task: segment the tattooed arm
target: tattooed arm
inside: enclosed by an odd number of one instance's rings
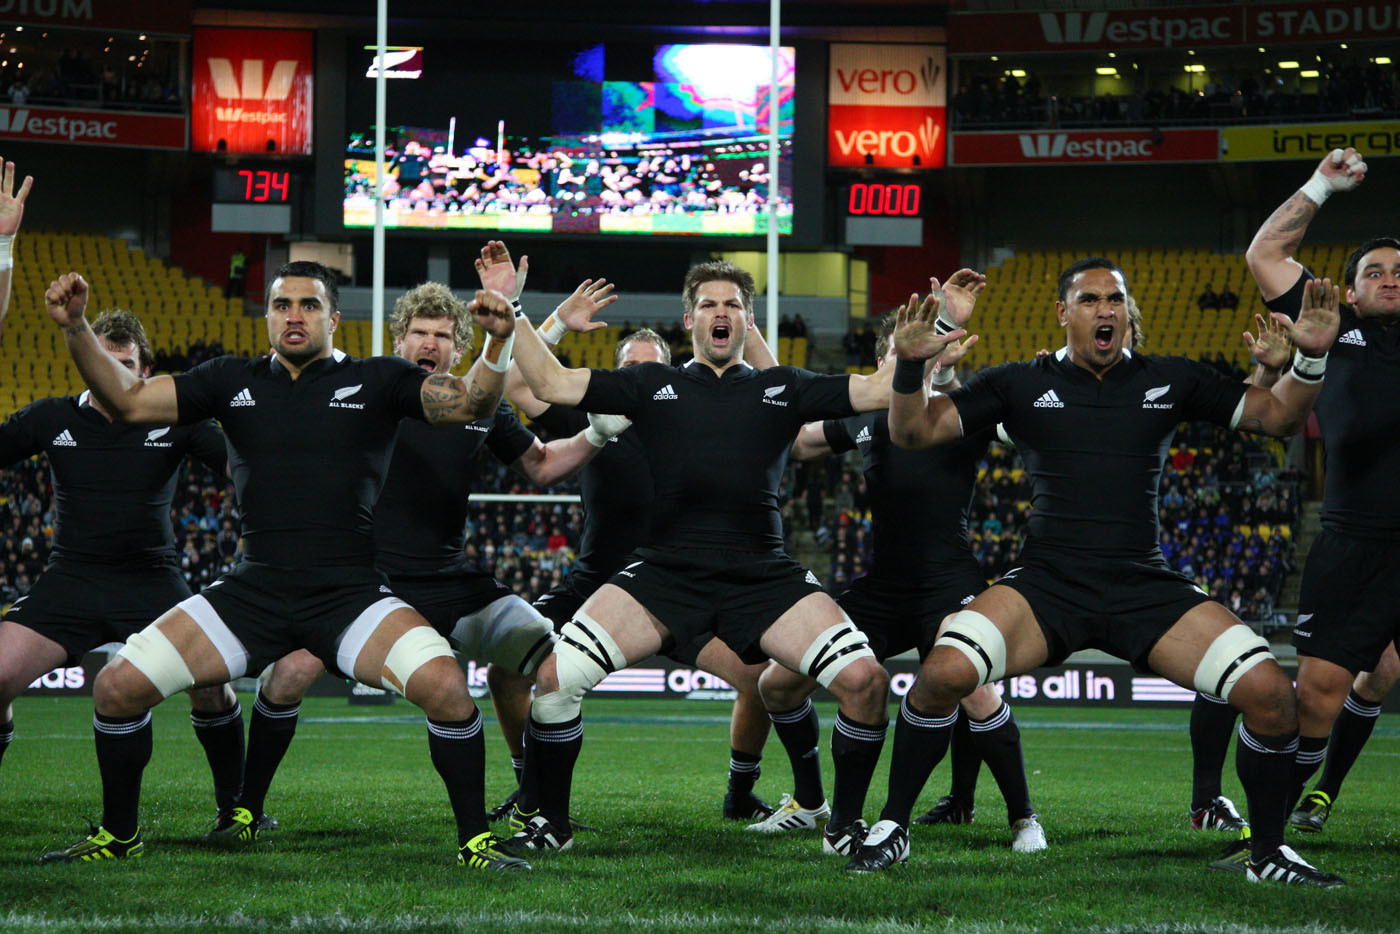
[[[429,375],[422,385],[420,393],[425,419],[432,424],[463,424],[494,414],[500,401],[504,382],[504,374],[487,367],[478,359],[466,376],[458,377],[449,373]]]
[[[1308,227],[1323,201],[1333,192],[1352,190],[1365,178],[1366,166],[1354,148],[1334,151],[1323,157],[1310,180],[1277,208],[1255,235],[1246,253],[1247,262],[1265,300],[1273,300],[1293,287],[1304,270],[1294,257]]]

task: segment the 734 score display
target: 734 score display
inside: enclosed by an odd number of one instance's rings
[[[846,216],[897,217],[918,217],[922,215],[922,184],[896,181],[854,182],[845,190],[844,207]]]
[[[215,170],[213,200],[220,203],[255,204],[286,204],[294,199],[297,177],[292,171],[277,169],[244,169],[223,168]]]

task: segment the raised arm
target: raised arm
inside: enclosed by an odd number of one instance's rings
[[[532,327],[517,328],[514,312],[505,297],[495,291],[479,290],[470,306],[481,327],[489,333],[506,333],[513,339],[513,357],[529,390],[537,399],[546,404],[577,405],[587,390],[592,375],[588,369],[572,369],[562,366]]]
[[[47,313],[62,329],[67,347],[86,384],[102,406],[115,420],[127,422],[173,424],[179,420],[178,402],[173,379],[167,375],[142,379],[120,364],[104,349],[83,316],[89,297],[89,285],[79,273],[68,273],[51,282],[45,296]]]
[[[536,332],[552,352],[568,331],[583,333],[607,327],[607,323],[593,320],[595,314],[619,298],[613,293],[614,285],[603,279],[586,279],[549,315]],[[548,404],[538,399],[530,390],[516,364],[513,362],[506,377],[505,394],[512,404],[533,419],[548,408]]]
[[[11,162],[3,162],[3,169],[0,173],[0,337],[3,337],[10,302],[12,282],[12,254],[13,238],[19,231],[25,203],[32,185],[32,177],[26,176],[18,192],[14,194],[14,183],[16,176],[15,164]]]
[[[1245,382],[1268,390],[1281,379],[1290,360],[1293,348],[1286,329],[1271,317],[1267,319],[1256,313],[1255,319],[1259,333],[1257,339],[1249,332],[1244,332],[1243,337],[1256,366]]]
[[[962,436],[962,427],[956,408],[946,395],[938,394],[929,397],[925,391],[924,374],[927,361],[937,359],[948,344],[956,341],[966,333],[960,329],[952,329],[954,321],[939,316],[945,304],[939,291],[935,290],[920,304],[916,294],[896,312],[896,326],[892,336],[892,350],[896,359],[893,367],[886,366],[881,370],[893,370],[889,406],[889,426],[892,440],[898,447],[921,448],[954,440]]]
[[[1276,312],[1272,318],[1285,329],[1298,350],[1292,369],[1268,389],[1253,385],[1246,390],[1243,410],[1235,428],[1276,437],[1286,437],[1301,430],[1321,389],[1325,370],[1327,352],[1335,339],[1338,327],[1340,296],[1338,287],[1326,279],[1309,281],[1304,290],[1302,306],[1296,323]]]
[[[555,440],[548,443],[536,442],[510,466],[538,486],[548,487],[567,479],[588,463],[616,436],[630,427],[630,421],[623,416],[590,414],[588,428],[569,438]]]
[[[763,329],[758,324],[756,318],[750,317],[744,344],[744,360],[756,369],[762,370],[777,366],[779,362],[763,336]]]
[[[1247,262],[1265,300],[1271,300],[1283,294],[1295,285],[1303,268],[1294,257],[1308,226],[1320,207],[1333,192],[1354,190],[1364,179],[1367,168],[1360,154],[1352,148],[1334,150],[1322,158],[1308,182],[1277,208],[1256,233],[1246,253]]]

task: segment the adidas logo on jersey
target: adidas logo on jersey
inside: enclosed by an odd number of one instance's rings
[[[657,391],[652,397],[654,401],[675,400],[679,398],[671,384],[667,384]]]
[[[1046,392],[1033,403],[1033,407],[1040,408],[1065,408],[1064,404],[1059,398],[1053,389]]]
[[[1363,347],[1367,345],[1366,341],[1359,329],[1355,329],[1350,330],[1336,339],[1336,343],[1341,344],[1346,344]]]
[[[787,407],[788,401],[780,401],[775,398],[785,391],[787,386],[784,384],[779,386],[769,387],[764,390],[762,401],[763,403],[782,407]]]
[[[245,387],[236,394],[229,402],[229,407],[239,407],[243,406],[250,407],[256,404],[249,389]]]
[[[870,443],[872,439],[871,433],[868,426],[863,426],[854,440],[856,444]]]
[[[820,587],[821,583],[812,570],[807,570],[805,579],[807,583]]]
[[[1174,407],[1174,403],[1160,403],[1156,401],[1166,394],[1171,388],[1170,384],[1164,386],[1156,387],[1147,390],[1142,404],[1142,408],[1147,409],[1160,409],[1169,410]]]
[[[153,447],[168,448],[172,446],[172,442],[159,440],[167,435],[172,430],[168,427],[164,427],[151,430],[147,435],[144,441],[144,446]]]
[[[55,437],[51,443],[55,446],[63,446],[76,447],[77,443],[68,429],[64,429]]]
[[[343,387],[334,391],[332,400],[329,403],[329,407],[351,409],[364,409],[365,403],[354,403],[342,401],[359,392],[363,384],[357,384],[349,387]]]

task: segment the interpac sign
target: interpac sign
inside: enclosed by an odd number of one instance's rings
[[[311,154],[312,148],[314,37],[310,31],[196,28],[194,43],[194,75],[192,85],[191,148],[203,152]]]
[[[1334,149],[1353,147],[1363,153],[1367,160],[1388,156],[1400,156],[1400,121],[1379,121],[1364,123],[1318,123],[1312,124],[1230,128],[1222,130],[1222,161],[1251,161],[1297,159],[1315,161]]]
[[[953,134],[949,162],[954,165],[1095,164],[1194,162],[1216,161],[1220,150],[1217,130],[1141,130],[978,132]]]
[[[919,167],[942,167],[946,161],[946,52],[939,45],[835,44],[831,46],[828,101],[828,164],[832,166]]]
[[[953,54],[1068,51],[1091,49],[1153,49],[1333,41],[1400,37],[1400,6],[1392,0],[1357,0],[1319,4],[1286,3],[1072,11],[951,14],[949,18],[949,48]]]
[[[0,106],[0,139],[16,139],[48,142],[158,149],[185,149],[185,117],[107,111],[13,106]]]

